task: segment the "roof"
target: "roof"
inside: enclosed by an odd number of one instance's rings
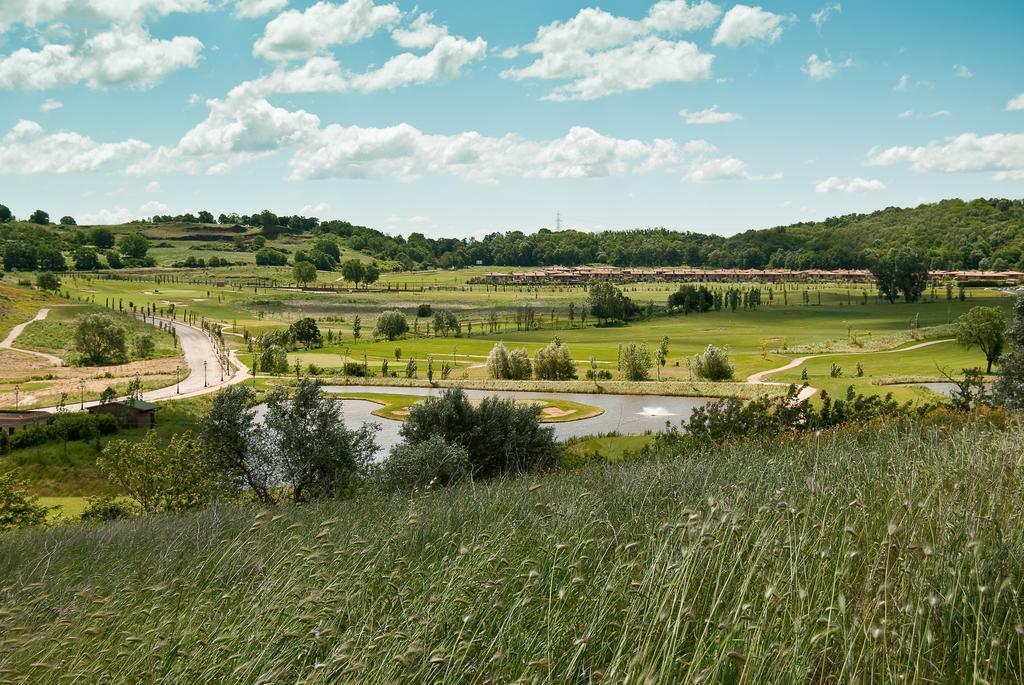
[[[47,412],[30,410],[0,410],[0,419],[17,420],[48,418],[52,415]]]
[[[145,412],[158,409],[158,405],[153,403],[147,402],[142,400],[128,399],[123,400],[116,400],[106,403],[108,405],[119,405]],[[105,405],[102,404],[87,408],[91,410]]]

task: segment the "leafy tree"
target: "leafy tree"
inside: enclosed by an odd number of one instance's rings
[[[0,204],[0,223],[6,223],[12,221],[14,217],[11,211],[6,205]]]
[[[99,400],[100,404],[107,404],[115,400],[117,396],[117,394],[113,387],[108,386],[100,393]]]
[[[214,217],[212,213],[206,210],[200,210],[197,215],[198,223],[209,224],[216,223]]]
[[[43,210],[37,209],[29,216],[29,222],[41,225],[46,225],[50,224],[49,214]]]
[[[190,431],[174,435],[168,444],[161,445],[156,432],[151,429],[140,443],[118,440],[107,443],[96,463],[114,485],[125,492],[146,515],[166,511],[182,511],[198,507],[207,502],[214,489],[210,471],[196,440]]]
[[[210,467],[211,473],[221,490],[235,496],[244,491],[252,494],[255,498],[266,505],[274,502],[272,489],[276,478],[275,465],[260,447],[263,441],[263,435],[256,414],[257,397],[251,388],[239,384],[226,387],[215,395],[209,409],[201,418],[199,436],[202,449]]]
[[[362,280],[364,284],[369,285],[378,281],[380,274],[379,269],[375,263],[370,263],[365,266]]]
[[[58,249],[53,248],[43,247],[37,252],[37,266],[39,269],[53,272],[62,272],[67,270],[67,264],[63,255]]]
[[[958,343],[968,348],[977,346],[985,356],[987,364],[986,373],[991,373],[993,364],[1001,355],[1006,342],[1007,330],[1007,324],[1006,317],[1002,309],[994,307],[975,306],[959,318],[955,327],[956,338]]]
[[[90,247],[80,247],[73,253],[72,257],[75,269],[79,271],[89,271],[98,269],[101,265],[99,255],[95,249]]]
[[[59,223],[64,226],[73,226],[78,225],[76,221],[72,216],[66,215],[60,218]]]
[[[110,495],[100,495],[87,497],[87,505],[80,515],[81,521],[89,523],[106,523],[118,520],[130,518],[134,515],[134,508],[121,500]]]
[[[907,303],[917,302],[927,286],[929,272],[926,260],[919,252],[905,248],[893,248],[871,261],[870,270],[881,293],[893,304],[901,293]]]
[[[502,342],[498,342],[493,347],[488,356],[486,364],[490,378],[504,380],[523,380],[531,378],[532,366],[526,349],[508,350]]]
[[[262,266],[282,266],[286,265],[288,260],[287,255],[275,249],[266,247],[257,250],[255,257],[256,264]]]
[[[315,319],[308,317],[304,317],[292,323],[289,328],[289,332],[292,339],[301,344],[307,349],[313,346],[321,347],[322,341],[322,336]]]
[[[609,282],[603,281],[591,285],[588,300],[590,312],[602,323],[613,320],[627,320],[635,313],[636,307],[629,298],[625,297],[621,291]]]
[[[287,352],[281,345],[275,344],[269,344],[261,346],[257,354],[257,361],[259,370],[265,373],[274,374],[284,373],[288,371],[288,365]]]
[[[461,332],[461,324],[457,316],[450,310],[444,309],[434,311],[433,318],[434,334],[447,337],[451,332],[458,336]]]
[[[1024,293],[1017,297],[1014,307],[1012,323],[1007,334],[1007,340],[1009,349],[1000,360],[1000,377],[996,382],[993,389],[993,394],[996,402],[1000,403],[1013,410],[1019,410],[1024,409]]]
[[[649,379],[649,371],[652,365],[651,355],[645,343],[638,344],[630,343],[623,348],[622,353],[621,369],[627,380],[634,381],[644,381]]]
[[[290,399],[286,388],[277,388],[267,395],[265,423],[267,429],[266,450],[273,455],[283,480],[291,486],[291,497],[295,503],[341,497],[350,493],[355,485],[368,474],[377,446],[375,440],[376,425],[368,422],[357,429],[346,429],[339,401],[321,395],[321,381],[304,377],[297,385]]]
[[[125,329],[111,317],[101,314],[86,314],[78,317],[75,333],[75,347],[82,362],[91,365],[104,365],[122,363],[127,359]]]
[[[361,317],[357,315],[353,318],[352,331],[353,341],[358,341],[361,336]]]
[[[26,492],[23,484],[18,481],[12,472],[0,475],[0,532],[20,528],[44,524],[49,509],[38,504],[38,498]]]
[[[298,261],[293,268],[293,279],[304,286],[309,283],[317,281],[317,271],[314,265],[305,261]]]
[[[273,213],[268,210],[263,210],[256,219],[256,224],[260,226],[263,236],[268,240],[274,240],[280,235],[281,229],[278,223],[278,217]]]
[[[374,338],[383,338],[392,341],[404,335],[408,330],[408,324],[404,315],[400,311],[394,310],[382,312],[377,318],[373,334]]]
[[[41,290],[48,291],[55,291],[59,289],[61,285],[60,279],[54,274],[47,272],[37,274],[36,279],[36,284]]]
[[[418,305],[416,314],[417,318],[428,318],[432,316],[432,306],[429,304],[421,304]]]
[[[364,278],[366,271],[364,263],[357,259],[349,259],[341,264],[341,271],[344,278],[358,286],[358,285]]]
[[[256,235],[252,240],[250,244],[252,250],[257,252],[261,250],[265,247],[266,243],[266,238],[260,235]]]
[[[696,355],[694,362],[695,372],[699,378],[711,381],[723,381],[733,378],[734,371],[727,349],[709,344],[703,353]]]
[[[142,233],[131,233],[121,238],[119,246],[119,249],[122,254],[132,259],[140,260],[146,257],[149,247],[149,241]]]
[[[113,233],[109,228],[103,227],[97,227],[90,230],[87,235],[87,241],[98,248],[104,249],[108,249],[113,247],[115,243],[115,237]]]
[[[546,347],[542,348],[535,354],[533,366],[537,380],[568,380],[575,379],[577,375],[575,365],[569,348],[563,345],[560,339],[556,337]]]
[[[446,442],[441,435],[432,435],[423,442],[416,444],[401,443],[394,448],[389,456],[375,471],[374,482],[386,492],[407,492],[415,490],[453,485],[468,479],[470,475],[470,463],[469,454],[463,446]]]
[[[468,453],[473,478],[489,478],[504,475],[550,470],[560,465],[563,455],[551,427],[542,427],[539,421],[540,407],[536,405],[521,405],[512,400],[488,397],[474,407],[461,389],[448,389],[438,396],[430,397],[412,407],[410,414],[400,431],[406,445],[420,445],[436,435],[449,444],[462,446]]]
[[[668,337],[664,336],[656,352],[656,359],[658,378],[660,381],[661,377],[661,372],[667,363],[669,351],[668,345],[669,341]]]
[[[148,359],[153,356],[155,349],[155,344],[152,336],[147,334],[137,334],[132,338],[133,357],[136,359]]]

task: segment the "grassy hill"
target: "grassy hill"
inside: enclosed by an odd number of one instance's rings
[[[98,526],[65,527],[0,536],[0,680],[48,682],[581,682],[900,682],[1017,682],[1024,667],[1024,610],[1018,596],[1024,571],[1023,461],[1024,428],[950,425],[881,425],[763,444],[738,444],[673,459],[593,467],[546,477],[474,485],[405,499],[371,496],[337,504],[264,510],[231,508]]]

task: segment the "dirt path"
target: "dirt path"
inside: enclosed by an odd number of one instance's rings
[[[766,381],[765,377],[793,369],[812,359],[834,356],[846,356],[858,353],[852,352],[836,352],[802,356],[794,359],[785,365],[780,367],[755,373],[749,376],[745,381],[749,384],[762,385],[789,386],[790,383]],[[952,342],[954,339],[943,339],[919,343],[908,347],[871,352],[861,353],[867,355],[903,353],[943,343]],[[798,399],[806,400],[818,392],[817,388],[807,386],[799,392]]]
[[[36,321],[44,320],[49,314],[49,308],[41,308],[37,313],[33,319],[17,325],[12,328],[7,336],[0,344],[0,348],[9,349],[18,352],[31,355],[45,359],[55,366],[63,366],[63,362],[60,358],[50,354],[21,348],[14,346],[14,342],[23,332],[28,325]]]

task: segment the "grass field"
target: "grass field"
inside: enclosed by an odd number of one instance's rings
[[[1018,682],[1024,669],[1024,609],[1019,597],[1024,555],[1024,428],[880,424],[799,439],[729,446],[664,461],[587,467],[563,474],[465,486],[411,498],[367,495],[348,502],[270,510],[235,508],[93,526],[60,527],[0,536],[1,617],[0,679],[25,682],[388,682],[421,683],[506,682],[792,683],[799,682]]]
[[[604,413],[601,408],[563,399],[531,398],[519,401],[524,404],[541,406],[540,423],[555,423],[575,421],[594,417]],[[340,399],[350,399],[365,400],[382,406],[371,413],[377,416],[393,420],[405,421],[413,405],[426,399],[421,396],[386,393],[370,393],[348,392],[337,395]]]
[[[130,361],[178,356],[179,352],[170,333],[157,328],[133,317],[119,315],[104,307],[91,305],[64,305],[51,308],[46,319],[29,323],[15,342],[21,348],[50,353],[65,359],[75,349],[74,340],[78,317],[87,314],[100,314],[115,317],[119,324],[126,329],[127,349]],[[150,336],[154,343],[154,353],[147,357],[140,357],[135,354],[132,343],[133,338],[140,335]]]

